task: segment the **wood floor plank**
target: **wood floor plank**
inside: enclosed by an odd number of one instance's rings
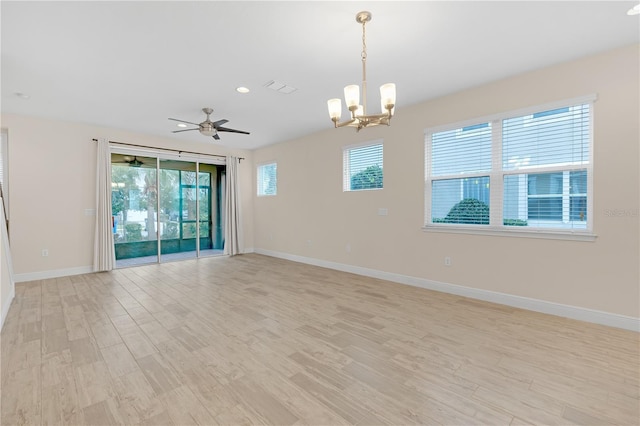
[[[69,348],[70,344],[68,339],[66,327],[49,330],[43,333],[42,346],[41,344],[42,354],[45,355],[50,354],[62,351]]]
[[[102,360],[100,352],[94,340],[87,337],[85,338],[73,340],[69,342],[69,347],[74,365],[78,366],[83,364],[96,362]]]
[[[138,425],[140,426],[171,426],[175,424],[167,412],[163,410],[163,412],[150,418],[145,420]],[[230,423],[221,423],[224,424],[232,424]]]
[[[80,408],[79,398],[73,368],[69,366],[61,368],[58,372],[60,379],[58,382],[50,386],[43,386],[42,394],[50,396],[47,398],[43,398],[42,417],[43,415],[43,424],[60,425],[77,425],[85,423],[84,419],[83,412]]]
[[[251,411],[266,424],[289,425],[296,423],[299,419],[270,393],[256,382],[244,377],[233,380],[229,387],[236,397],[243,401],[246,408]]]
[[[171,340],[173,337],[166,328],[154,319],[154,320],[140,324],[140,327],[145,334],[154,345],[158,344],[165,341]]]
[[[136,360],[147,379],[158,396],[180,386],[180,381],[177,376],[177,375],[164,359],[158,354],[153,354]]]
[[[123,334],[121,337],[131,353],[136,359],[139,358],[145,357],[152,354],[157,353],[157,349],[150,341],[145,335],[142,331],[136,331],[131,333]]]
[[[84,408],[99,402],[102,402],[114,396],[111,379],[106,364],[102,361],[98,361],[93,363],[74,366],[74,370],[81,408]]]
[[[97,425],[106,426],[123,424],[119,417],[111,407],[115,404],[109,402],[108,400],[103,400],[83,408],[83,416],[87,425]]]
[[[159,398],[141,370],[137,370],[113,379],[114,386],[116,407],[121,419],[127,424],[137,424],[147,422],[154,418],[163,414],[165,410],[164,402]]]
[[[1,418],[0,424],[7,425],[29,425],[40,424],[42,419],[42,408],[40,368],[35,366],[7,373],[7,379],[3,381],[0,406],[2,407]]]
[[[3,368],[8,372],[20,370],[36,366],[39,367],[42,361],[41,346],[41,341],[39,340],[32,340],[22,343],[17,344],[9,356],[5,357],[7,362]]]
[[[106,347],[123,342],[121,337],[115,328],[111,323],[101,323],[91,327],[92,333],[97,343],[100,348]]]
[[[101,348],[100,351],[112,377],[119,377],[139,370],[138,365],[126,345],[121,343],[104,348]]]
[[[187,386],[180,386],[165,393],[162,398],[168,414],[174,423],[180,425],[217,425],[218,423],[213,416],[197,398]]]

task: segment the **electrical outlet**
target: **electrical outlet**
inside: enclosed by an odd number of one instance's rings
[[[452,258],[447,256],[447,257],[444,258],[444,262],[445,266],[451,266],[452,264]]]
[[[351,252],[351,245],[348,243],[345,248],[346,252],[349,253]]]
[[[312,246],[312,240],[310,239],[308,240],[307,241],[307,246],[310,247]]]
[[[48,249],[42,249],[42,257],[48,257],[49,254]]]

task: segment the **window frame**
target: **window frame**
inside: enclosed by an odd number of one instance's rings
[[[593,232],[594,223],[593,208],[593,191],[594,133],[593,129],[594,115],[594,104],[598,96],[594,94],[520,109],[433,127],[425,129],[424,147],[425,151],[424,200],[424,220],[422,230],[430,232],[465,233],[483,235],[491,235],[589,241],[595,240],[596,236]],[[456,176],[431,176],[432,146],[432,134],[475,126],[489,122],[492,129],[492,169],[488,172],[459,174],[459,178],[490,175],[490,220],[489,225],[441,223],[433,223],[431,218],[432,182],[444,178],[452,178]],[[589,153],[588,164],[570,165],[555,165],[532,168],[528,170],[524,168],[514,169],[503,169],[502,153],[503,145],[502,136],[503,120],[530,115],[531,122],[536,120],[535,114],[542,112],[576,106],[583,104],[590,104],[589,125]],[[587,197],[587,213],[586,228],[577,228],[531,227],[507,226],[503,224],[504,178],[509,175],[521,175],[566,172],[567,179],[571,172],[586,170],[587,178],[587,194],[569,194],[568,198],[578,195]]]
[[[256,187],[257,185],[256,194],[257,197],[267,197],[276,196],[278,192],[278,167],[277,161],[273,161],[261,162],[256,165]],[[261,190],[263,182],[261,180],[261,169],[268,167],[269,166],[275,166],[275,187],[273,193],[265,193]]]
[[[8,130],[4,128],[0,128],[0,160],[2,163],[0,169],[0,173],[2,173],[0,185],[2,196],[4,199],[5,218],[7,222],[10,220],[9,197],[9,165]]]
[[[384,139],[377,139],[350,145],[343,146],[342,150],[343,154],[343,165],[342,182],[343,192],[354,192],[369,191],[384,190]],[[378,145],[381,147],[382,153],[382,164],[379,166],[382,170],[382,186],[377,188],[369,188],[351,189],[351,166],[350,155],[351,151],[364,148],[372,147]]]

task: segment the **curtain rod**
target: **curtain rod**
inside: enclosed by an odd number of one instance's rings
[[[115,141],[109,141],[109,143],[113,143],[121,145],[144,148],[154,149],[167,151],[176,152],[179,154],[184,153],[192,154],[201,155],[213,156],[227,158],[223,155],[213,154],[209,154],[191,151],[180,150],[167,148],[161,148],[142,145],[136,144],[127,143]],[[238,157],[239,163],[246,158],[243,157]],[[92,141],[96,142],[99,140],[93,137]]]

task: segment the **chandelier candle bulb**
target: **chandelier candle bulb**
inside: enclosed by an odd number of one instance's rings
[[[389,114],[388,105],[388,103],[384,100],[386,99],[381,99],[381,110],[382,114]],[[395,107],[392,107],[390,113],[390,114],[392,117],[395,113]]]
[[[360,93],[360,89],[358,85],[349,85],[344,88],[344,94],[346,103],[349,110],[353,110],[354,107],[357,108],[359,103]]]
[[[395,106],[396,94],[396,89],[394,83],[388,83],[380,86],[380,91],[381,99],[387,110]]]
[[[335,99],[331,99],[327,102],[328,106],[329,114],[332,120],[336,122],[340,120],[342,113],[342,108],[341,99],[337,98],[333,98]]]

